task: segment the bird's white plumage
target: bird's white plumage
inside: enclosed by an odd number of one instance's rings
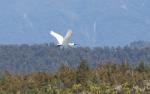
[[[65,37],[64,38],[63,43],[64,45],[68,45],[69,42],[72,36],[72,31],[70,30],[69,29]]]
[[[58,43],[61,44],[62,44],[64,39],[63,36],[59,35],[61,34],[56,33],[53,31],[51,31],[50,34],[57,39]]]
[[[51,35],[56,38],[58,42],[57,46],[66,46],[64,47],[69,46],[71,46],[72,47],[76,45],[75,43],[70,43],[70,42],[72,35],[72,31],[70,30],[69,29],[65,37],[63,39],[63,36],[59,35],[61,34],[56,33],[53,31],[50,32]]]

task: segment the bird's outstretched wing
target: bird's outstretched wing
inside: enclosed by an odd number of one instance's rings
[[[64,36],[63,44],[68,44],[72,36],[72,32],[73,31],[69,30],[68,31],[65,37]]]
[[[64,39],[62,38],[64,37],[59,34],[54,32],[55,31],[50,31],[50,34],[57,39],[58,43],[61,44],[62,44]]]

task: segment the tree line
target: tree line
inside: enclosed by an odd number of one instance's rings
[[[121,47],[99,47],[91,48],[87,47],[67,48],[61,48],[57,47],[53,44],[37,44],[33,45],[23,44],[21,45],[0,45],[0,71],[9,71],[13,73],[28,74],[28,73],[37,72],[53,72],[57,71],[57,70],[61,64],[64,64],[69,66],[73,68],[76,68],[79,64],[82,59],[84,59],[88,61],[91,68],[94,68],[99,64],[110,62],[110,61],[119,64],[123,64],[121,63],[128,62],[131,66],[135,67],[137,66],[139,62],[144,61],[148,66],[150,63],[150,47],[142,48],[143,49],[134,48],[129,46]]]

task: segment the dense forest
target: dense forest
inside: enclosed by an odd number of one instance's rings
[[[136,67],[139,63],[143,61],[148,65],[150,65],[150,46],[143,47],[138,48],[138,46],[134,47],[133,48],[133,44],[138,44],[136,43],[132,43],[132,46],[118,47],[98,47],[92,48],[86,47],[66,48],[60,48],[53,44],[41,44],[29,45],[25,44],[19,45],[0,45],[0,70],[1,72],[8,71],[12,73],[23,74],[21,73],[26,74],[34,72],[46,72],[51,73],[57,71],[61,64],[64,64],[69,66],[72,68],[76,68],[79,64],[81,60],[85,60],[88,61],[89,65],[91,68],[95,68],[97,64],[110,63],[114,63],[121,64],[125,62],[129,63],[132,67]]]
[[[141,41],[137,42],[134,42],[124,47],[99,47],[91,48],[87,47],[63,48],[57,47],[53,44],[39,44],[29,45],[25,44],[19,45],[0,45],[0,94],[150,94],[150,48],[149,44],[145,45],[146,44]]]

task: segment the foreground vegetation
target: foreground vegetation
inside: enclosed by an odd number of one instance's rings
[[[149,68],[146,64],[145,62],[140,62],[138,66],[133,68],[127,63],[126,62],[122,64],[117,64],[109,62],[110,63],[101,64],[97,65],[97,67],[93,69],[89,68],[88,64],[84,59],[76,69],[75,67],[75,69],[63,64],[60,67],[57,72],[53,73],[54,74],[40,72],[36,73],[26,74],[28,75],[22,75],[10,74],[9,72],[1,73],[0,84],[0,94],[150,94],[150,72]]]

